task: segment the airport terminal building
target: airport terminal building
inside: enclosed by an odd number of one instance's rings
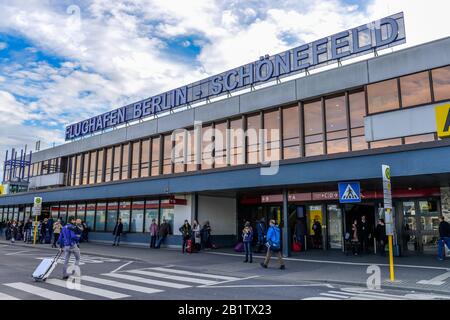
[[[391,169],[393,202],[397,242],[412,251],[423,253],[436,251],[439,217],[444,214],[450,221],[450,140],[441,137],[436,120],[436,107],[447,108],[450,103],[450,37],[356,62],[276,83],[240,94],[229,93],[226,98],[134,123],[112,130],[79,138],[58,146],[32,154],[28,191],[0,196],[0,218],[22,220],[30,216],[34,197],[43,197],[42,214],[65,220],[72,215],[85,220],[91,228],[90,241],[111,242],[113,229],[119,216],[124,224],[123,242],[148,246],[150,220],[167,220],[172,228],[166,245],[181,245],[179,229],[185,219],[211,222],[213,242],[220,246],[231,246],[239,240],[244,220],[254,222],[261,218],[277,220],[282,228],[284,247],[292,240],[295,222],[299,219],[305,222],[308,237],[312,234],[311,223],[315,218],[322,222],[322,250],[344,250],[344,233],[350,228],[351,221],[365,215],[372,226],[382,214],[383,198],[381,166],[386,163]],[[338,191],[338,182],[355,181],[361,185],[360,203],[341,204]],[[246,135],[248,129],[268,129],[270,134]],[[179,154],[171,152],[177,142],[184,146]],[[277,163],[276,172],[270,172],[273,163]]]

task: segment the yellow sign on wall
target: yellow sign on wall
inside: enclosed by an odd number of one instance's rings
[[[0,185],[0,195],[4,195],[5,193],[4,186],[2,185]]]
[[[436,106],[435,109],[436,122],[438,135],[439,138],[450,137],[450,104],[444,104],[446,105]]]
[[[309,206],[309,217],[310,231],[310,235],[313,235],[314,233],[313,229],[314,221],[314,220],[318,220],[319,221],[321,225],[323,225],[322,216],[322,206],[318,205],[316,206]]]

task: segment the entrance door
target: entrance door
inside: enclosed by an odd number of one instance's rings
[[[328,221],[327,219],[328,231],[328,245],[330,249],[343,249],[343,234],[342,225],[343,227],[342,218],[342,211],[340,207],[336,204],[327,205],[327,215]]]
[[[417,200],[405,201],[402,203],[403,219],[403,235],[404,249],[417,251],[419,252],[436,254],[437,250],[437,244],[439,236],[438,230],[440,213],[439,208],[439,204],[437,199],[430,199],[426,200]]]
[[[344,208],[345,208],[345,232],[352,234],[352,225],[355,220],[357,220],[358,226],[361,226],[362,216],[365,216],[369,229],[371,236],[368,243],[368,249],[373,251],[375,250],[374,245],[375,218],[375,204],[368,204],[362,203],[360,204],[346,204]]]

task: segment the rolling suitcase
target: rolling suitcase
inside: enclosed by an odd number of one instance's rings
[[[193,253],[194,248],[193,247],[193,242],[190,238],[188,241],[187,239],[186,247],[186,251],[189,253]]]
[[[59,259],[62,253],[63,252],[59,251],[58,252],[54,258],[50,259],[49,258],[43,259],[33,273],[32,276],[35,281],[45,281],[49,276],[52,272],[56,266]]]

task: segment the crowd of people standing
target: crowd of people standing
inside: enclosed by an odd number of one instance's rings
[[[26,243],[51,244],[53,248],[57,248],[57,242],[61,233],[61,231],[65,224],[60,218],[55,220],[51,217],[38,220],[36,225],[36,221],[30,217],[29,219],[24,222],[14,220],[4,221],[0,222],[0,237],[4,232],[5,239],[13,243],[17,241],[22,241]],[[86,222],[79,219],[77,219],[77,223],[79,224],[82,231],[80,235],[80,242],[88,242],[89,234],[89,227]]]

